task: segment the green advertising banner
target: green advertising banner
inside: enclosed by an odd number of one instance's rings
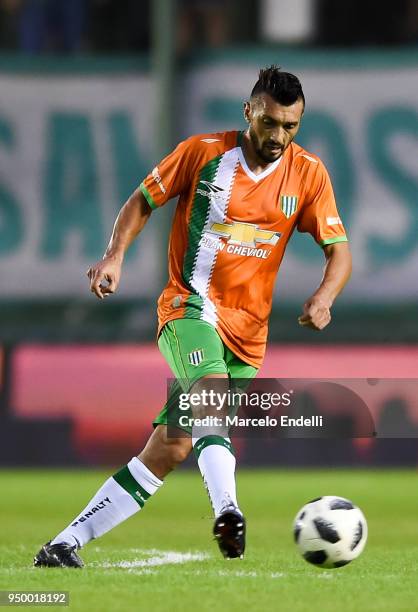
[[[121,205],[152,167],[153,124],[152,83],[146,75],[60,75],[37,76],[0,74],[0,298],[53,298],[88,294],[85,273],[89,265],[101,257],[106,246],[115,217]],[[125,268],[123,281],[126,293],[154,295],[158,290],[158,279],[163,257],[156,241],[155,220],[140,242],[132,247]]]

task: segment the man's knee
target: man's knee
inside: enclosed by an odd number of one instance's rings
[[[169,431],[166,429],[165,435],[161,439],[167,454],[175,465],[182,463],[189,455],[192,449],[191,437],[180,430],[173,430]]]
[[[192,449],[192,440],[185,433],[178,430],[178,435],[173,431],[168,432],[166,425],[159,425],[154,431],[143,450],[138,457],[155,475],[162,478],[187,458]]]

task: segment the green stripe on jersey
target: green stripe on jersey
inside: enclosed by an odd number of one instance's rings
[[[207,220],[211,203],[210,197],[198,193],[199,185],[202,180],[212,182],[214,178],[223,155],[219,155],[208,162],[200,171],[193,200],[188,230],[188,244],[183,265],[183,277],[188,288],[193,293],[186,301],[186,305],[185,318],[199,318],[203,307],[203,301],[195,292],[190,283],[192,278],[197,256],[199,244],[205,224]]]
[[[338,236],[338,237],[327,239],[320,242],[320,246],[325,246],[336,243],[343,242],[348,242],[348,240],[346,236]]]
[[[124,466],[120,471],[113,475],[114,480],[124,489],[131,495],[140,506],[142,508],[150,495],[140,484],[136,481],[130,472],[127,466]]]
[[[190,294],[186,301],[186,305],[185,318],[200,319],[203,308],[204,303],[203,298],[195,294]]]
[[[153,210],[157,208],[157,206],[154,201],[151,195],[143,182],[142,181],[139,188],[142,193],[146,199],[149,205]]]

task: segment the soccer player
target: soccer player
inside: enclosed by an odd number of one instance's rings
[[[325,253],[325,270],[318,288],[306,301],[298,321],[301,326],[321,331],[330,321],[332,304],[350,277],[351,258],[344,228],[339,217],[329,176],[320,159],[293,142],[300,126],[305,107],[303,90],[297,77],[273,66],[261,70],[249,100],[244,104],[244,116],[249,128],[245,130],[192,136],[183,142],[150,173],[123,206],[116,220],[111,238],[103,259],[88,270],[91,290],[100,300],[114,293],[119,285],[124,254],[131,243],[144,227],[152,212],[175,197],[179,196],[169,242],[169,280],[158,302],[159,333],[158,345],[175,376],[191,389],[203,389],[217,378],[219,384],[228,384],[228,378],[250,379],[255,376],[263,361],[275,278],[292,231],[309,232]],[[105,533],[141,509],[163,484],[164,478],[194,450],[215,515],[214,535],[225,558],[243,557],[245,545],[245,519],[238,505],[235,482],[235,459],[230,439],[225,435],[194,436],[188,427],[177,436],[169,435],[170,411],[166,405],[154,422],[154,430],[143,450],[106,481],[86,506],[67,527],[41,549],[33,561],[36,566],[82,567],[83,563],[77,553],[78,549]]]

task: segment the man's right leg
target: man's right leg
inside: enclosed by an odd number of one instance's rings
[[[146,502],[162,485],[164,477],[188,456],[192,448],[191,439],[186,437],[168,437],[166,425],[159,425],[154,431],[140,455],[131,459],[129,463],[106,481],[78,516],[49,543],[45,545],[34,559],[35,566],[62,566],[81,567],[83,563],[76,553],[77,548],[84,546],[91,540],[99,537],[142,509]]]

